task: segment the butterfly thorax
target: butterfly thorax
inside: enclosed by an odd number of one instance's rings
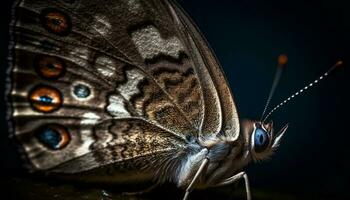
[[[198,188],[205,188],[213,186],[235,174],[251,161],[251,157],[249,153],[249,142],[242,134],[234,141],[227,140],[225,137],[204,137],[197,140],[190,141],[187,146],[189,150],[188,155],[184,157],[181,163],[180,169],[176,182],[178,186],[183,187],[187,186],[191,180],[193,178],[201,163],[205,158],[209,159],[209,163],[196,186]]]

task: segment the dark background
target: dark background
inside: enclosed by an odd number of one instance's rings
[[[276,67],[277,56],[282,53],[288,54],[289,59],[271,105],[275,105],[326,71],[337,61],[341,59],[346,63],[326,80],[297,98],[275,113],[272,118],[277,128],[289,122],[290,127],[280,147],[271,160],[250,165],[247,170],[253,191],[253,199],[350,199],[349,189],[350,183],[350,137],[348,129],[349,118],[347,93],[349,93],[348,73],[350,49],[350,7],[346,0],[321,0],[315,1],[311,0],[261,1],[255,0],[235,1],[183,0],[179,2],[198,25],[214,50],[225,72],[232,89],[240,117],[258,119],[263,110]],[[5,117],[5,107],[2,94],[1,99],[0,160],[2,184],[10,185],[10,191],[14,192],[23,183],[20,178],[23,174],[13,146],[7,138],[7,131]],[[10,18],[10,1],[1,1],[0,57],[1,69],[1,91],[4,91],[8,37],[8,25]],[[204,199],[216,195],[210,194],[204,197],[198,192],[193,196]],[[26,180],[24,184],[31,185],[31,182]]]
[[[350,168],[349,147],[350,137],[348,129],[349,118],[347,93],[349,93],[348,59],[350,54],[349,42],[350,32],[350,4],[340,0],[326,1],[322,0],[312,1],[298,1],[294,0],[280,1],[268,1],[249,0],[245,1],[182,1],[183,6],[198,25],[211,45],[221,63],[232,88],[240,117],[259,118],[263,109],[269,90],[275,70],[277,56],[282,53],[288,54],[289,59],[287,67],[283,73],[280,84],[271,105],[275,105],[323,73],[339,59],[344,59],[344,66],[314,88],[303,95],[298,97],[273,115],[274,122],[280,126],[287,122],[291,123],[290,127],[279,149],[270,161],[251,165],[247,170],[253,188],[261,188],[296,194],[308,194],[311,199],[330,199],[350,197],[349,193],[350,179]]]

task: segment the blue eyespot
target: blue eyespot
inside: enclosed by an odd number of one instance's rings
[[[41,134],[39,134],[39,140],[51,149],[58,149],[59,144],[61,140],[61,136],[59,132],[58,132],[53,129],[49,128],[44,128],[46,129],[42,130]]]
[[[48,148],[52,150],[58,150],[64,148],[69,142],[71,138],[69,133],[67,129],[64,127],[60,125],[56,124],[50,124],[42,127],[38,129],[37,133],[37,137],[38,141]]]
[[[77,84],[76,86],[75,84],[73,91],[75,96],[79,98],[88,98],[86,97],[90,96],[91,92],[89,88],[85,85],[81,84]]]
[[[49,104],[52,103],[53,99],[51,97],[44,95],[42,96],[40,96],[39,99],[40,102]]]
[[[257,128],[255,131],[254,138],[254,148],[255,152],[259,152],[257,153],[264,151],[267,147],[269,143],[269,138],[268,134],[265,130],[261,128]]]

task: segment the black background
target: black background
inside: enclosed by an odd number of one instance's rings
[[[278,128],[289,121],[290,127],[282,142],[280,147],[271,160],[249,165],[247,170],[253,190],[253,197],[256,191],[270,191],[289,194],[289,199],[345,199],[350,198],[348,191],[350,180],[350,138],[348,128],[349,119],[347,94],[349,90],[348,74],[350,30],[350,7],[346,0],[318,1],[311,0],[261,1],[256,0],[232,1],[187,0],[180,3],[197,24],[209,42],[221,63],[232,89],[240,117],[256,119],[260,117],[268,94],[276,66],[277,56],[282,53],[288,54],[289,59],[288,64],[283,73],[280,84],[271,104],[275,105],[326,71],[337,61],[341,59],[345,64],[329,77],[311,90],[300,96],[275,113],[272,118]],[[7,138],[7,131],[5,117],[5,106],[2,93],[1,104],[0,160],[2,183],[6,183],[9,178],[21,176],[22,172],[13,146]],[[4,91],[5,72],[7,65],[8,25],[10,18],[11,1],[1,1],[0,59],[1,67],[1,91]]]

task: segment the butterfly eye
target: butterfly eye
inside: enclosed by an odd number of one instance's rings
[[[53,57],[48,57],[44,56],[46,57],[39,57],[36,62],[35,66],[38,73],[41,77],[49,79],[56,79],[60,77],[64,74],[65,70],[65,68],[64,64],[60,59]]]
[[[52,87],[48,86],[41,85],[36,87],[30,92],[29,96],[29,100],[33,108],[38,111],[46,113],[52,112],[60,108],[61,105],[63,100],[60,92],[56,89]]]
[[[64,148],[69,142],[71,138],[69,133],[66,128],[60,125],[52,124],[40,128],[37,133],[37,139],[44,145],[48,148],[54,150],[58,150]]]
[[[48,30],[48,31],[58,35],[67,35],[69,32],[71,28],[71,23],[69,18],[67,15],[60,11],[55,9],[46,9],[42,11],[41,16],[41,20],[46,30]]]
[[[260,152],[264,151],[267,147],[269,143],[269,138],[268,134],[265,130],[261,128],[257,128],[255,131],[254,136],[254,148],[255,152],[259,153]]]

